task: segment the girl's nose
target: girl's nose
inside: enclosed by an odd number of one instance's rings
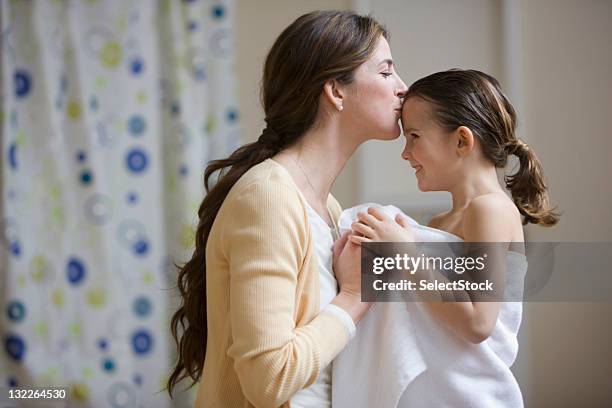
[[[409,147],[409,143],[407,142],[405,147],[402,152],[401,157],[404,160],[410,161],[413,157],[412,158],[411,152]]]

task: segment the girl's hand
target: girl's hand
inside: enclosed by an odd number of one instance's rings
[[[349,238],[350,241],[359,245],[363,242],[414,242],[414,233],[407,220],[402,214],[398,214],[393,220],[382,211],[374,207],[369,207],[367,212],[359,212],[357,216],[357,221],[351,225],[352,233]]]

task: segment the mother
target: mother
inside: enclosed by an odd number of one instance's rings
[[[194,255],[179,272],[178,285],[184,301],[171,322],[172,333],[178,345],[178,362],[168,382],[169,394],[180,380],[189,376],[196,382],[201,379],[196,405],[232,407],[325,406],[331,404],[329,364],[349,340],[367,307],[360,300],[359,249],[343,237],[336,242],[333,253],[337,260],[335,274],[331,271],[335,225],[341,208],[329,192],[333,183],[348,159],[360,144],[369,139],[395,139],[400,133],[398,122],[405,85],[395,72],[385,29],[372,18],[341,11],[318,11],[301,16],[283,31],[274,44],[265,61],[262,90],[266,127],[257,141],[239,148],[226,159],[210,162],[205,172],[206,195],[200,207]],[[213,188],[209,189],[209,179],[219,169],[221,174]]]

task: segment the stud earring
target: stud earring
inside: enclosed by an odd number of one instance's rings
[[[340,105],[336,108],[340,111],[344,110],[343,109],[343,105]]]

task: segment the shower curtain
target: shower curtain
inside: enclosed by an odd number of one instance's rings
[[[0,211],[0,331],[2,347],[0,354],[0,387],[70,386],[69,406],[152,407],[192,406],[193,389],[170,401],[163,389],[176,355],[169,334],[169,319],[178,302],[175,265],[187,260],[192,253],[198,205],[203,195],[202,171],[207,161],[229,154],[240,142],[233,70],[234,56],[234,6],[232,0],[202,1],[97,0],[51,1],[1,0]]]

